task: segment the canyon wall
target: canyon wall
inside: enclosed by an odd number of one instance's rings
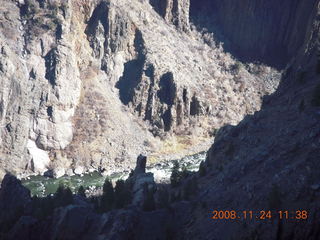
[[[217,129],[226,124],[236,124],[246,115],[260,109],[262,96],[273,92],[277,87],[280,74],[270,67],[251,64],[243,65],[228,54],[218,45],[205,43],[200,33],[189,28],[189,1],[181,1],[153,2],[143,1],[43,1],[29,0],[13,1],[5,0],[3,4],[0,18],[1,24],[1,88],[0,92],[1,150],[1,172],[9,171],[19,175],[40,174],[52,170],[54,176],[77,173],[98,169],[111,172],[132,167],[136,156],[142,152],[149,155],[154,160],[175,158],[207,149]]]
[[[272,1],[256,0],[246,0],[242,1],[230,0],[221,1],[191,0],[190,7],[190,12],[191,20],[201,28],[206,28],[210,31],[216,33],[216,37],[225,42],[225,47],[234,54],[246,61],[259,61],[278,68],[283,68],[291,58],[296,55],[305,38],[307,32],[307,28],[312,22],[312,17],[309,13],[316,7],[318,0],[305,1],[301,0]]]

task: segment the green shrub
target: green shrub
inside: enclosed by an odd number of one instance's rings
[[[35,2],[30,1],[26,1],[27,9],[27,13],[26,13],[28,18],[31,18],[39,12],[39,9]]]

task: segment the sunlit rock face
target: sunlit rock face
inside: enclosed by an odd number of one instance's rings
[[[194,11],[188,0],[170,1],[88,1],[12,1],[6,0],[2,2],[0,41],[0,121],[1,125],[0,140],[0,176],[6,169],[22,176],[42,173],[48,170],[58,174],[80,172],[100,168],[110,172],[133,167],[137,154],[146,153],[154,160],[175,158],[205,150],[209,147],[217,129],[227,124],[236,124],[246,115],[260,109],[262,96],[272,93],[277,87],[280,74],[268,66],[249,64],[245,65],[237,61],[209,36],[204,37],[191,26],[193,20],[188,15]]]

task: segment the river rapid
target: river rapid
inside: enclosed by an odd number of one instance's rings
[[[41,197],[49,195],[55,193],[60,183],[70,187],[73,192],[77,192],[78,188],[82,186],[86,189],[87,193],[97,193],[102,186],[106,178],[107,177],[114,181],[121,179],[125,180],[129,175],[129,171],[119,172],[113,173],[109,176],[105,176],[98,172],[94,172],[81,175],[65,176],[58,178],[50,178],[42,176],[32,176],[22,180],[22,184],[26,187],[31,190],[31,195]],[[165,161],[154,164],[146,167],[146,172],[153,172],[156,183],[166,183],[170,182],[170,177],[173,165],[175,160],[170,161]],[[178,160],[179,164],[181,168],[185,168],[190,171],[198,171],[200,163],[205,160],[206,156],[206,152],[202,152],[194,155],[188,156]]]

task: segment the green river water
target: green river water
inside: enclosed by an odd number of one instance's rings
[[[73,192],[77,192],[78,189],[81,185],[85,188],[93,188],[102,186],[107,176],[103,176],[98,172],[93,172],[82,175],[64,176],[57,179],[40,176],[32,176],[26,179],[22,179],[22,184],[26,187],[31,190],[31,195],[44,196],[55,193],[60,183],[70,187]],[[200,162],[205,159],[205,151],[197,154],[190,156],[185,157],[179,160],[180,166],[185,167],[190,171],[197,171],[199,167]],[[169,161],[167,162],[163,162],[156,164],[153,166],[147,167],[146,171],[154,173],[155,176],[160,176],[165,179],[169,179],[171,173],[171,169],[173,165],[173,161]],[[108,176],[111,180],[115,181],[119,179],[126,179],[130,173],[126,171],[127,172],[114,173]]]

